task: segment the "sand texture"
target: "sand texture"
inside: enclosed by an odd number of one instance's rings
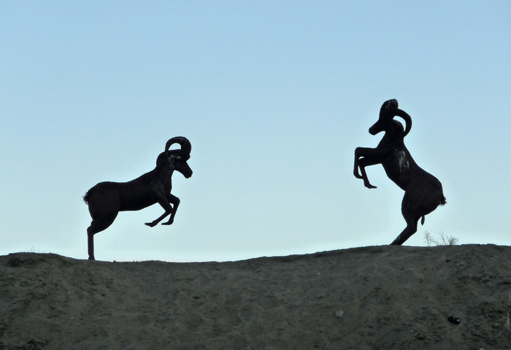
[[[511,349],[511,247],[490,245],[464,245],[460,246],[419,247],[379,246],[284,257],[261,258],[225,263],[111,262],[78,260],[52,254],[18,253],[0,257],[0,349],[317,349],[485,349]],[[459,324],[452,323],[447,319],[451,316],[459,320]]]

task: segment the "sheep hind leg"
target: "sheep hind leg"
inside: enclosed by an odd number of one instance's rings
[[[408,220],[407,221],[407,226],[397,237],[391,244],[392,245],[401,245],[407,240],[414,234],[417,232],[417,226],[419,218],[420,217],[418,217]]]
[[[93,220],[87,230],[88,242],[88,260],[95,260],[94,253],[94,236],[95,234],[104,230],[110,226],[116,218],[117,214],[107,218],[96,219],[98,218],[94,219]]]
[[[407,224],[406,228],[403,230],[391,244],[392,245],[401,245],[413,235],[417,232],[417,228],[419,219],[424,215],[416,204],[411,197],[416,197],[413,195],[413,191],[406,191],[402,203],[402,214]]]

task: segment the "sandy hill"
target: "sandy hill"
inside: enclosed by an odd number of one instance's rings
[[[52,254],[18,253],[0,257],[0,349],[324,349],[511,349],[511,247],[488,245],[464,245],[460,246],[419,247],[379,246],[284,257],[260,258],[242,261],[218,263],[171,263],[154,261],[114,263],[77,260]]]

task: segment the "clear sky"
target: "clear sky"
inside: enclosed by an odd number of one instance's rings
[[[405,143],[418,164],[441,180],[448,205],[436,209],[405,245],[424,245],[424,231],[458,237],[460,245],[472,243],[510,245],[511,147],[511,3],[507,1],[441,1],[424,1],[4,1],[0,2],[0,208],[1,232],[0,255],[22,251],[49,252],[80,259],[87,259],[86,230],[91,220],[82,197],[89,188],[101,181],[129,181],[153,169],[157,157],[170,137],[181,135],[192,141],[190,165],[194,172],[190,180],[175,172],[172,193],[182,200],[173,225],[150,228],[143,225],[164,213],[159,204],[138,212],[121,212],[111,227],[95,236],[96,259],[105,260],[225,261],[264,256],[297,254],[389,243],[406,227],[400,209],[403,191],[387,178],[381,166],[367,168],[370,181],[379,188],[370,190],[353,176],[353,151],[358,146],[375,147],[383,135],[371,136],[367,130],[377,119],[382,102],[394,97],[414,121]]]

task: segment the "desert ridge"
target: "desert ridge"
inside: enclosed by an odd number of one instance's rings
[[[266,257],[233,262],[177,263],[153,261],[121,263],[79,260],[52,254],[16,253],[0,257],[0,349],[486,349],[511,349],[510,313],[511,309],[511,247],[490,245],[462,245],[430,247],[377,246],[282,257]]]

